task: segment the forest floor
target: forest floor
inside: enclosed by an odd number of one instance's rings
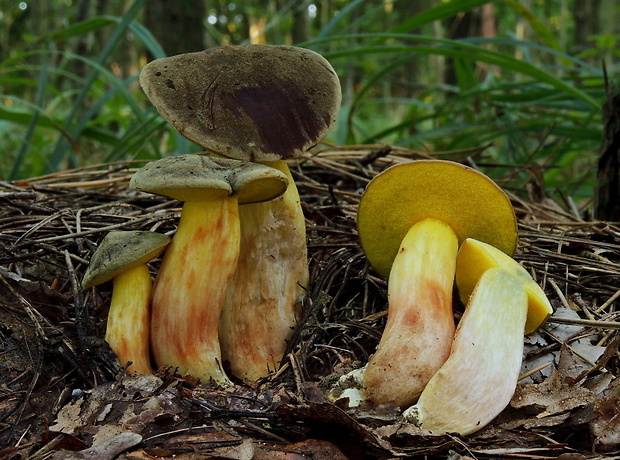
[[[302,320],[280,370],[254,385],[239,384],[223,389],[162,371],[155,375],[126,376],[103,339],[111,289],[110,283],[83,292],[79,284],[95,246],[109,230],[151,230],[174,233],[180,203],[127,190],[127,182],[138,164],[119,163],[65,172],[16,183],[0,183],[0,459],[217,458],[240,459],[487,458],[609,458],[620,454],[620,409],[618,308],[620,293],[620,228],[610,223],[587,221],[544,197],[539,183],[530,182],[528,199],[514,191],[509,173],[497,183],[509,193],[518,217],[520,239],[516,258],[544,288],[556,312],[541,330],[527,337],[522,379],[510,405],[487,427],[470,436],[427,436],[411,425],[401,423],[400,412],[367,407],[349,408],[346,400],[329,401],[325,393],[341,374],[366,362],[378,343],[386,318],[386,283],[367,265],[354,228],[358,200],[370,178],[391,165],[425,157],[420,153],[382,146],[330,147],[291,164],[306,214],[311,281]],[[473,150],[441,157],[473,164],[481,152]],[[455,297],[457,320],[464,308]],[[155,272],[158,258],[150,266]]]

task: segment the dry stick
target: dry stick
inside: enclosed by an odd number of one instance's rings
[[[540,365],[537,367],[528,371],[525,373],[519,376],[518,381],[522,380],[540,371],[553,364],[553,362],[547,362],[547,363]]]
[[[123,223],[110,225],[93,230],[88,230],[76,233],[55,236],[44,238],[34,241],[29,241],[16,245],[16,247],[23,247],[29,244],[58,241],[80,237],[109,231],[146,221],[155,218],[152,216],[144,216],[142,217],[133,219]]]
[[[595,313],[599,313],[604,310],[614,302],[619,296],[620,298],[620,289],[614,293],[611,297],[598,308],[595,311]]]
[[[611,321],[589,320],[577,318],[567,318],[557,317],[551,316],[547,321],[552,323],[556,323],[589,327],[597,328],[602,329],[609,329],[620,330],[620,322],[615,321]]]

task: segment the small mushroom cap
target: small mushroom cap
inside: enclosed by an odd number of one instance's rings
[[[393,262],[404,236],[415,223],[426,218],[434,218],[448,224],[455,233],[460,243],[470,237],[489,243],[511,256],[516,249],[518,236],[516,219],[512,205],[506,194],[487,176],[473,169],[451,161],[435,160],[419,160],[390,167],[375,177],[368,185],[360,201],[357,216],[358,234],[366,256],[379,275],[387,279]]]
[[[160,114],[182,135],[209,151],[234,159],[264,162],[297,157],[319,142],[327,133],[336,119],[341,101],[341,91],[338,77],[328,61],[313,51],[297,47],[273,45],[250,45],[246,46],[225,46],[154,60],[144,67],[140,76],[141,86]]]
[[[123,271],[146,263],[161,253],[172,240],[166,235],[148,231],[112,231],[105,236],[92,256],[82,282],[82,287],[86,289],[113,279],[116,275]]]
[[[537,284],[526,270],[510,256],[490,245],[474,239],[468,239],[460,246],[456,268],[456,282],[462,303],[467,304],[469,298],[483,273],[492,268],[501,268],[507,271],[522,283],[527,294],[529,306],[525,328],[525,335],[533,332],[541,326],[553,312],[552,306],[541,287]]]
[[[286,175],[278,170],[264,165],[236,160],[192,154],[172,156],[150,162],[134,174],[129,184],[130,189],[167,196],[182,201],[192,201],[228,196],[238,196],[239,203],[253,203],[271,200],[283,194],[289,184]]]

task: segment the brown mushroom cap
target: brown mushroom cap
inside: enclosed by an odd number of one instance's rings
[[[319,142],[328,132],[335,120],[340,106],[341,95],[338,77],[327,60],[315,52],[297,47],[269,45],[215,47],[204,51],[179,55],[155,60],[146,65],[141,72],[140,81],[147,96],[162,116],[181,134],[207,150],[235,159],[254,161],[271,161],[297,157]]]
[[[239,203],[251,203],[267,201],[277,197],[284,193],[288,184],[287,176],[279,170],[264,165],[236,160],[191,154],[167,157],[150,162],[135,173],[130,181],[129,188],[170,197],[182,201],[192,201],[227,196],[238,196]]]
[[[101,242],[92,256],[88,267],[83,278],[82,287],[86,289],[113,279],[116,275],[123,271],[146,263],[162,252],[171,241],[169,236],[149,231],[115,231],[107,234]]]
[[[360,201],[357,217],[358,232],[363,249],[370,263],[381,276],[387,279],[393,262],[402,240],[410,228],[417,222],[426,218],[434,218],[449,224],[461,244],[467,238],[472,238],[491,244],[511,256],[516,249],[518,235],[515,214],[509,198],[491,179],[476,170],[451,161],[435,160],[419,160],[394,166],[377,175],[368,185]]]

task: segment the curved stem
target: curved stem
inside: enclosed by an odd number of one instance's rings
[[[528,308],[528,298],[522,281],[504,269],[492,268],[483,274],[472,295],[456,332],[453,347],[449,358],[428,383],[415,406],[406,410],[404,414],[406,418],[435,434],[455,432],[465,435],[470,434],[484,427],[508,405],[516,387],[522,362],[524,330]]]
[[[153,372],[150,361],[149,340],[150,300],[152,285],[149,269],[144,263],[117,274],[113,281],[113,291],[108,315],[105,339],[116,354],[122,366],[132,361],[127,372],[148,373]]]
[[[291,336],[299,318],[299,309],[297,302],[308,283],[308,272],[305,223],[298,192],[286,162],[281,161],[268,164],[286,173],[290,183],[284,195],[268,202],[242,205],[239,210],[241,225],[241,242],[238,266],[230,285],[220,321],[220,338],[222,349],[222,358],[229,363],[232,373],[242,379],[255,380],[278,368],[287,347],[287,341]]]
[[[448,357],[452,343],[454,331],[454,323],[452,307],[452,293],[458,247],[458,239],[450,227],[441,221],[429,218],[414,224],[403,240],[391,270],[388,285],[388,320],[376,353],[371,357],[363,375],[362,384],[366,397],[376,403],[403,406],[411,405],[419,396],[427,382]]]
[[[211,379],[224,386],[231,383],[222,368],[220,348],[218,337],[218,324],[228,284],[235,270],[239,252],[239,219],[237,198],[225,197],[204,201],[188,201],[184,204],[178,229],[166,253],[154,286],[151,327],[153,353],[158,366],[173,366],[182,374],[189,374],[204,381]]]

